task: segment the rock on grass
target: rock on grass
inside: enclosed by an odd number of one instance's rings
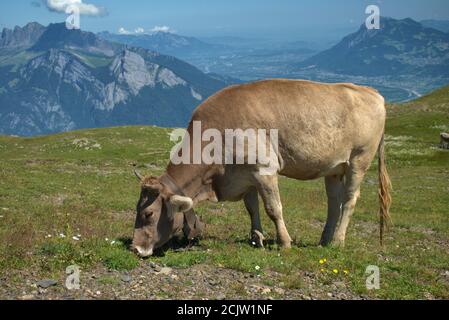
[[[129,275],[125,274],[121,276],[121,280],[126,283],[127,283],[132,281],[132,277]]]
[[[50,279],[44,279],[46,280],[42,280],[38,282],[37,281],[37,286],[44,289],[57,285],[57,281]]]

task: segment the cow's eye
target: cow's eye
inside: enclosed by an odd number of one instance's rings
[[[146,218],[151,218],[154,214],[154,212],[146,212],[145,214]]]

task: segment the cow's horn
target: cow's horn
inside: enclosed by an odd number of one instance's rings
[[[140,182],[142,182],[144,178],[136,169],[134,169],[134,173],[136,177],[137,177]]]

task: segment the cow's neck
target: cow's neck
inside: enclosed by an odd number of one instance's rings
[[[175,165],[170,161],[169,165],[167,166],[166,173],[176,184],[179,189],[181,189],[183,194],[193,199],[195,203],[206,199],[216,201],[216,195],[210,182],[215,174],[223,174],[224,170],[222,165],[191,164],[182,163]],[[193,134],[192,122],[187,129],[191,137]],[[193,143],[190,146],[190,150],[194,149]]]
[[[181,189],[184,196],[187,196],[193,199],[200,197],[203,190],[205,186],[205,182],[209,177],[211,170],[211,166],[205,165],[182,164],[176,165],[170,163],[167,168],[166,173],[173,181],[179,189]]]

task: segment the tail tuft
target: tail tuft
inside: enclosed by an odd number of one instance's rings
[[[391,193],[391,182],[386,168],[385,161],[385,149],[384,134],[379,145],[378,154],[378,166],[379,186],[378,190],[380,209],[379,208],[380,238],[380,243],[383,247],[383,240],[385,231],[389,227],[391,220],[389,212],[392,200]]]

